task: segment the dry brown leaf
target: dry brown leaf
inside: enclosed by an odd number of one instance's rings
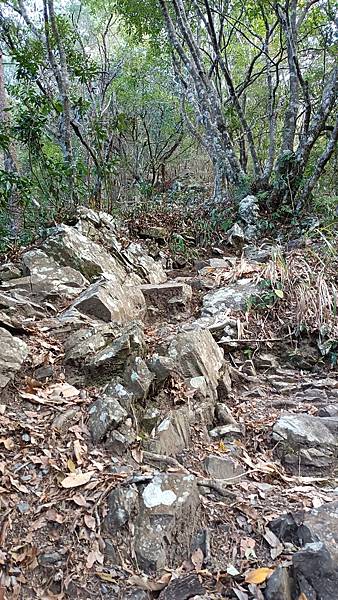
[[[86,568],[91,569],[96,561],[96,551],[94,550],[95,551],[90,551],[87,556],[86,564]]]
[[[136,463],[140,464],[141,463],[143,462],[143,452],[140,448],[136,447],[138,448],[134,448],[131,450],[131,454]]]
[[[94,531],[96,526],[96,522],[94,517],[88,514],[85,514],[84,516],[84,520],[87,527],[92,530]]]
[[[303,592],[301,592],[299,596],[298,600],[308,600],[308,599],[305,593]]]
[[[46,512],[45,516],[48,521],[56,522],[60,524],[64,523],[63,522],[63,518],[61,514],[57,513],[58,512],[54,509],[50,509]]]
[[[82,458],[82,448],[79,440],[77,438],[74,442],[73,449],[74,447],[74,455],[76,459],[78,465],[80,465],[83,463]]]
[[[169,583],[172,577],[171,573],[165,573],[160,579],[156,580],[151,580],[145,575],[142,576],[136,575],[131,576],[126,582],[146,591],[159,591],[165,588]]]
[[[88,471],[90,472],[80,473],[73,473],[65,478],[61,483],[62,487],[67,488],[73,488],[84,485],[89,482],[94,473],[93,471]]]
[[[195,567],[196,570],[199,571],[201,570],[204,560],[204,555],[202,550],[200,549],[202,548],[198,548],[192,553],[191,557],[191,561]]]
[[[8,451],[14,449],[15,445],[15,444],[12,438],[0,438],[0,444],[2,443]]]
[[[249,572],[246,576],[245,578],[245,582],[251,584],[259,584],[263,583],[270,577],[274,570],[266,567],[262,567]]]
[[[81,393],[78,389],[71,385],[67,383],[57,383],[59,384],[54,384],[49,387],[46,391],[46,395],[55,399],[59,399],[60,396],[64,398],[69,398],[76,397]]]
[[[72,497],[72,500],[79,506],[83,507],[87,507],[88,505],[88,504],[84,497],[80,494],[76,494],[76,495]]]

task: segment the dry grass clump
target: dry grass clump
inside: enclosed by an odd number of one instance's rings
[[[291,251],[284,259],[281,255],[276,255],[261,271],[258,278],[261,281],[269,282],[272,290],[282,290],[278,293],[281,300],[275,303],[271,309],[271,316],[282,325],[286,325],[296,333],[306,332],[318,334],[320,340],[324,339],[338,342],[338,322],[337,315],[338,293],[337,277],[338,271],[338,254],[334,252],[324,253],[320,250],[316,251],[311,248]]]

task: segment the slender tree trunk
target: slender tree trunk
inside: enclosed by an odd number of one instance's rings
[[[319,158],[315,167],[314,171],[310,177],[304,182],[301,188],[296,197],[297,201],[297,209],[300,210],[304,205],[310,196],[315,186],[324,172],[327,163],[333,154],[337,145],[338,135],[338,117],[337,119],[334,128],[330,137],[328,141],[325,149]]]
[[[14,182],[13,184],[8,204],[9,224],[11,237],[16,241],[22,228],[22,213],[18,193]],[[7,106],[3,59],[3,54],[0,48],[0,121],[6,125],[9,125],[9,114],[6,110]],[[6,173],[15,175],[18,173],[16,152],[13,143],[10,143],[9,147],[4,151],[2,159],[3,168]]]
[[[214,200],[218,202],[225,199],[226,188],[223,181],[238,184],[244,174],[229,137],[226,124],[217,91],[205,70],[198,45],[189,25],[184,5],[182,0],[173,0],[173,6],[176,17],[176,26],[180,34],[179,39],[169,12],[166,0],[158,0],[163,14],[168,36],[177,59],[187,74],[189,81],[185,81],[180,69],[176,66],[176,72],[187,98],[193,106],[196,112],[198,122],[203,126],[202,142],[208,153],[214,168]],[[185,41],[185,46],[181,44],[181,39]]]

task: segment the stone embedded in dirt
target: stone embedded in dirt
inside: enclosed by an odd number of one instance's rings
[[[232,459],[215,455],[210,455],[205,458],[204,463],[205,469],[209,476],[215,479],[235,479],[240,480],[240,476],[244,474],[244,469],[236,462]]]
[[[59,297],[72,298],[78,295],[88,284],[88,280],[78,271],[69,266],[60,266],[55,260],[39,249],[34,249],[27,252],[22,255],[22,261],[27,276],[20,279],[14,280],[13,284],[17,287],[21,285],[20,283],[28,279],[27,284],[23,286],[36,296],[49,297]]]
[[[103,394],[101,398],[94,402],[89,409],[89,415],[88,428],[91,434],[93,442],[97,443],[103,440],[110,429],[115,429],[127,418],[128,414],[126,410],[120,405],[120,399],[129,394],[121,385],[119,389],[115,385],[115,389],[111,389]]]
[[[123,324],[127,323],[133,319],[141,319],[145,316],[146,308],[144,297],[141,291],[134,287],[126,286],[122,286],[115,281],[105,279],[101,279],[91,285],[75,300],[70,308],[74,308],[81,313],[102,321]]]
[[[209,431],[209,435],[211,438],[218,439],[227,438],[231,439],[236,438],[243,435],[243,430],[241,426],[235,423],[231,423],[233,424],[229,424],[216,427]]]
[[[338,417],[338,404],[329,404],[325,406],[320,408],[318,412],[318,416],[321,417]]]
[[[159,284],[166,281],[167,277],[161,263],[156,261],[144,251],[142,245],[133,242],[125,249],[121,250],[121,258],[125,267],[139,275],[142,280],[146,280],[151,284]]]
[[[278,566],[274,571],[267,581],[265,592],[265,596],[266,600],[292,600],[293,596],[293,590],[292,579],[291,579],[287,568],[280,566]]]
[[[239,203],[238,208],[238,213],[240,218],[244,223],[249,224],[255,224],[259,216],[259,206],[257,197],[253,195],[248,195],[242,199]]]
[[[203,297],[202,316],[213,316],[228,309],[231,309],[235,311],[245,311],[252,300],[252,298],[259,296],[261,293],[261,289],[249,279],[241,279],[235,283],[210,292]]]
[[[331,557],[329,552],[324,544],[320,542],[307,544],[292,557],[293,571],[293,576],[298,588],[299,594],[303,593],[308,600],[331,600],[337,597],[338,581],[338,562]]]
[[[265,244],[259,247],[255,247],[254,245],[249,245],[245,247],[243,251],[244,255],[249,261],[253,261],[259,263],[265,263],[272,259],[273,257],[281,254],[282,248],[277,245]]]
[[[108,506],[108,513],[105,519],[105,529],[110,533],[114,534],[116,530],[120,528],[127,523],[138,502],[138,492],[135,485],[131,485],[127,487],[119,487],[115,489],[109,494],[107,502]]]
[[[204,595],[205,592],[198,577],[197,573],[192,573],[172,579],[167,587],[161,592],[159,596],[159,600],[187,600],[192,599],[198,595]]]
[[[228,257],[218,258],[212,258],[196,262],[195,266],[197,271],[203,275],[207,275],[211,271],[219,269],[229,269],[229,267],[235,265],[237,259],[233,255]]]
[[[215,415],[217,420],[220,425],[225,425],[232,424],[237,425],[237,423],[230,410],[226,405],[227,404],[221,403],[220,402],[216,404],[215,411]]]
[[[175,372],[176,365],[175,360],[167,356],[163,356],[155,353],[147,361],[147,365],[151,372],[155,374],[156,383],[160,385],[166,381],[173,371]]]
[[[239,248],[243,247],[243,246],[245,242],[245,234],[243,228],[237,223],[235,223],[227,232],[227,237],[228,243],[232,246],[236,248],[239,247]]]
[[[208,396],[214,401],[217,397],[217,390],[218,382],[221,376],[224,363],[224,354],[217,344],[208,330],[197,329],[180,333],[174,338],[169,347],[168,352],[168,356],[175,361],[177,372],[181,374],[183,378],[189,382],[191,378],[203,376],[206,380],[208,392]]]
[[[79,363],[87,359],[116,339],[121,333],[121,327],[116,325],[114,322],[109,324],[96,324],[91,327],[83,328],[72,333],[64,342],[65,360],[66,363]]]
[[[144,354],[146,346],[144,334],[143,330],[139,324],[135,323],[134,322],[122,329],[122,333],[111,343],[87,359],[83,365],[83,369],[90,375],[104,380],[111,379],[113,375],[124,372],[128,360],[138,355],[141,356]]]
[[[238,338],[237,329],[237,323],[236,319],[229,317],[229,310],[226,312],[220,312],[213,316],[204,316],[199,318],[193,322],[193,325],[199,327],[203,329],[208,329],[215,339],[218,340],[225,334],[231,338]],[[185,328],[183,325],[183,329]]]
[[[124,379],[126,387],[132,393],[136,400],[145,400],[155,376],[149,369],[145,361],[141,357],[137,356],[131,361],[124,374]]]
[[[10,262],[0,265],[0,282],[8,281],[21,277],[22,273],[20,269],[14,263]]]
[[[31,320],[36,320],[45,316],[43,307],[38,303],[33,301],[24,293],[19,293],[16,289],[9,292],[0,292],[0,322],[9,325],[13,328],[23,326]]]
[[[168,311],[179,308],[186,308],[190,302],[192,297],[192,290],[190,286],[184,283],[170,282],[159,284],[147,284],[140,286],[140,288],[145,298],[148,307],[152,306],[162,311]]]
[[[161,414],[160,410],[155,406],[149,406],[145,411],[142,417],[141,424],[142,431],[146,433],[150,434],[156,426],[160,420]]]
[[[21,368],[21,367],[28,355],[29,351],[27,344],[22,340],[16,337],[12,336],[10,332],[3,328],[0,328],[0,388],[4,388],[8,383]]]
[[[334,562],[338,565],[338,501],[336,501],[327,503],[316,509],[313,509],[305,514],[303,520],[303,527],[306,527],[310,531],[313,541],[319,541],[325,544]]]
[[[135,550],[139,567],[146,572],[151,572],[181,564],[188,556],[193,535],[200,525],[199,520],[199,513],[200,501],[195,476],[173,473],[161,473],[154,476],[152,480],[141,492],[139,513],[135,523]]]
[[[278,443],[278,452],[282,455],[283,459],[288,465],[296,467],[303,466],[321,468],[330,467],[336,462],[338,454],[338,418],[329,418],[317,417],[305,414],[291,414],[285,413],[278,419],[273,428],[273,438]]]
[[[115,277],[116,281],[123,282],[127,277],[126,271],[122,265],[101,246],[80,233],[75,227],[68,226],[63,224],[58,226],[51,231],[51,235],[47,238],[43,245],[43,249],[48,255],[53,257],[60,264],[64,266],[70,266],[79,271],[90,281],[104,273],[108,273]]]
[[[58,413],[52,422],[52,428],[57,429],[63,433],[67,431],[71,425],[73,423],[81,417],[81,413],[79,408],[70,408],[59,413]]]
[[[176,410],[170,411],[160,423],[154,428],[149,437],[149,439],[144,441],[144,448],[157,454],[161,454],[174,457],[180,452],[190,446],[190,419],[189,410],[185,407]]]
[[[169,236],[168,230],[164,227],[158,226],[141,226],[138,230],[138,235],[142,238],[149,238],[157,240],[163,242],[165,242]]]

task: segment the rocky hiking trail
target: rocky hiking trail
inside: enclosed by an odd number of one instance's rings
[[[306,263],[303,248],[286,250],[270,243],[256,248],[252,242],[243,247],[241,227],[233,228],[226,247],[205,254],[193,265],[169,271],[163,243],[154,258],[147,252],[147,239],[160,240],[164,228],[151,227],[134,242],[111,216],[81,207],[72,225],[61,224],[50,230],[46,238],[0,267],[0,444],[1,452],[0,599],[150,599],[171,600],[232,598],[242,600],[332,600],[338,597],[338,371],[323,361],[310,337],[295,339],[294,328],[300,309],[310,314],[316,295],[302,296],[303,284],[315,272],[321,299],[319,314],[331,340],[337,339],[337,324],[326,319],[331,295],[316,248]],[[263,281],[277,282],[277,271],[287,264],[282,288],[272,286],[273,307],[267,308]],[[286,295],[298,290],[297,305],[286,305]],[[334,289],[334,269],[328,276]]]

